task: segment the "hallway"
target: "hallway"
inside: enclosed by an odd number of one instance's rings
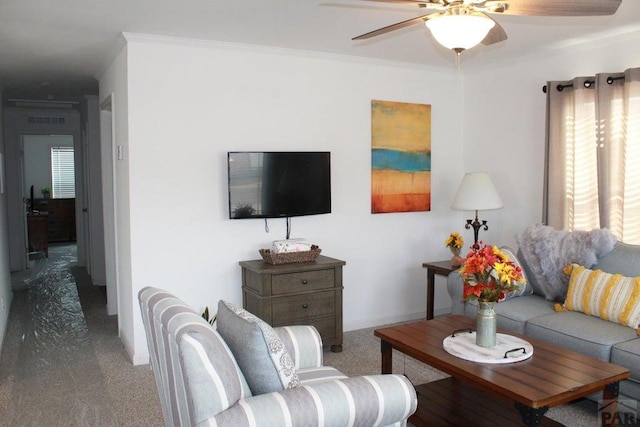
[[[92,286],[84,268],[72,267],[75,257],[75,244],[51,247],[49,258],[37,259],[28,274],[13,275],[14,297],[0,363],[0,411],[3,426],[84,426],[163,425],[152,373],[148,366],[133,367],[117,334],[117,316],[106,316],[106,298],[103,287]]]

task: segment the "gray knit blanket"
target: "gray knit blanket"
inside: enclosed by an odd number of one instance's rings
[[[547,300],[556,301],[565,301],[569,279],[563,272],[564,267],[573,262],[590,268],[603,256],[612,250],[615,246],[617,239],[608,229],[596,229],[589,231],[559,231],[547,226],[539,224],[530,227],[516,237],[520,252],[524,261],[534,276],[535,281]]]

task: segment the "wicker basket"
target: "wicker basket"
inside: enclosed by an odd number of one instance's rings
[[[259,251],[265,263],[274,264],[274,265],[279,264],[298,263],[315,261],[321,252],[321,250],[317,245],[312,245],[311,250],[298,252],[277,253],[273,253],[268,249],[260,249]]]

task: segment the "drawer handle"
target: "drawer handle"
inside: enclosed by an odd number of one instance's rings
[[[308,284],[308,280],[306,279],[302,279],[304,280],[301,280],[302,285],[306,285]]]
[[[303,309],[307,309],[308,308],[308,304],[306,303],[305,302],[302,306]]]

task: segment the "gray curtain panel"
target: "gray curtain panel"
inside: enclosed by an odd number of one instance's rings
[[[577,229],[609,228],[619,239],[629,243],[640,243],[640,228],[636,222],[640,211],[640,191],[639,186],[640,170],[637,166],[640,161],[640,68],[634,68],[621,73],[603,73],[595,76],[577,77],[569,81],[551,81],[547,83],[547,130],[543,218],[544,223],[558,229],[572,230]]]

